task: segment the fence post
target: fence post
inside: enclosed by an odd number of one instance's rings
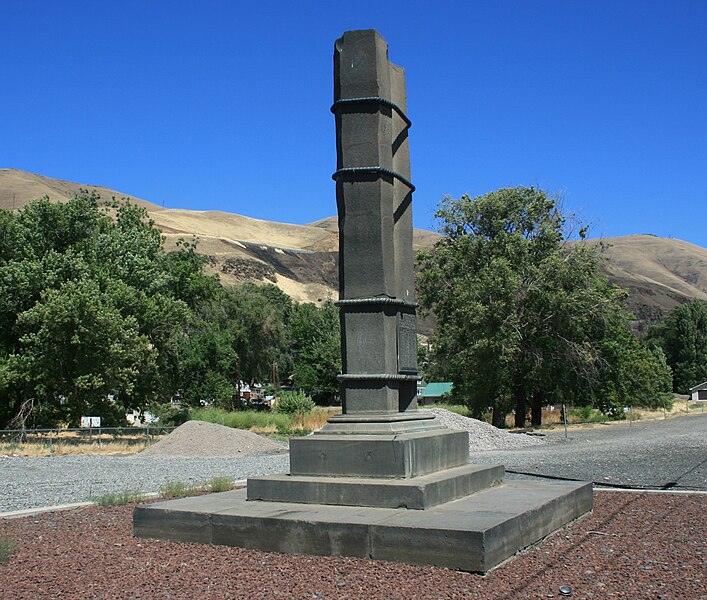
[[[566,440],[568,436],[567,427],[567,413],[565,404],[563,402],[562,406],[562,410],[564,425],[565,434],[565,438]]]

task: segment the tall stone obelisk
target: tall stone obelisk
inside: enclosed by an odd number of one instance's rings
[[[337,170],[335,174],[340,240],[340,299],[338,303],[341,311],[343,366],[341,390],[344,416],[332,419],[331,424],[359,423],[358,431],[393,430],[397,432],[428,427],[433,415],[416,411],[417,351],[412,235],[412,194],[415,188],[410,181],[408,130],[411,124],[406,114],[405,70],[388,61],[386,42],[375,30],[346,32],[336,43],[334,60],[335,100],[332,110],[336,116]]]
[[[136,536],[221,544],[279,552],[350,556],[436,565],[472,571],[485,571],[592,508],[591,484],[568,482],[550,484],[516,480],[505,483],[503,465],[470,465],[468,432],[444,429],[431,412],[417,410],[415,399],[417,376],[411,202],[413,188],[410,179],[404,71],[387,60],[387,45],[376,31],[347,31],[335,44],[335,101],[332,109],[336,117],[337,147],[336,184],[340,234],[340,301],[344,374],[340,375],[344,412],[331,418],[324,428],[310,436],[290,439],[290,473],[248,478],[247,489],[139,506],[133,515]]]
[[[324,428],[309,438],[291,440],[291,474],[379,477],[410,477],[468,463],[468,433],[451,431],[439,425],[433,413],[417,410],[417,357],[416,310],[412,232],[412,194],[415,188],[410,181],[410,162],[404,69],[389,62],[386,41],[374,30],[348,31],[335,43],[334,66],[334,102],[332,109],[336,118],[337,169],[335,174],[340,240],[340,301],[343,373],[340,377],[343,413],[332,417]]]

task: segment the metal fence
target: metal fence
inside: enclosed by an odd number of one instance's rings
[[[0,430],[0,449],[10,449],[14,446],[28,444],[34,444],[46,447],[50,449],[62,445],[66,446],[97,445],[101,447],[105,445],[149,445],[157,438],[172,432],[175,427],[149,425],[142,427],[58,428],[48,429]]]

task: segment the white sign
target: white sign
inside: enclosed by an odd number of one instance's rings
[[[101,428],[101,417],[91,417],[81,416],[81,428]]]

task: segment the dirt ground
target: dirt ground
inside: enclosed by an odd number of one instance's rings
[[[560,586],[570,586],[573,598],[616,598],[707,599],[704,568],[707,533],[707,495],[595,492],[595,511],[484,576],[431,567],[421,567],[351,558],[286,555],[206,545],[138,539],[132,537],[132,505],[108,508],[93,507],[0,521],[0,535],[17,541],[17,550],[0,569],[0,587],[4,599],[45,598],[491,598],[560,598]]]

